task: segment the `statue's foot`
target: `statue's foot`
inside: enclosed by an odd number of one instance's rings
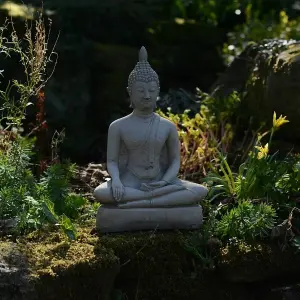
[[[151,201],[150,199],[148,200],[141,200],[129,202],[124,203],[120,203],[118,206],[118,208],[124,209],[129,208],[151,208]]]
[[[118,207],[123,209],[124,208],[158,208],[173,207],[177,207],[188,206],[197,204],[200,200],[194,191],[190,190],[184,188],[184,189],[176,191],[166,195],[156,197],[152,197],[148,199],[119,203]]]

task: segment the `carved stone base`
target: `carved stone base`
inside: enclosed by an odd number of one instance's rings
[[[121,209],[114,207],[101,206],[98,210],[96,221],[96,228],[104,233],[116,232],[135,231],[161,229],[161,230],[184,229],[198,229],[201,225],[203,220],[202,207],[198,205],[194,206],[165,208],[143,208]]]

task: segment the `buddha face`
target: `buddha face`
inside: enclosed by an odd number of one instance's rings
[[[156,103],[159,93],[159,89],[157,84],[155,81],[145,82],[139,81],[137,81],[132,84],[131,91],[130,99],[131,103],[134,108],[134,109],[142,111],[153,111],[155,107]]]

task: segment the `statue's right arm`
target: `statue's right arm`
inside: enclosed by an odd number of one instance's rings
[[[121,138],[120,133],[120,128],[118,123],[114,122],[110,124],[108,132],[107,151],[107,168],[108,172],[111,177],[112,181],[116,181],[115,182],[120,180],[119,173],[118,160],[119,162],[120,141]]]

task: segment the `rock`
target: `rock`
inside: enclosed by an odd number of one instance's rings
[[[300,65],[300,43],[292,40],[288,41],[284,40],[265,40],[259,43],[252,43],[236,58],[224,74],[220,76],[211,89],[213,97],[225,97],[235,90],[242,94],[242,110],[243,116],[248,123],[250,115],[254,117],[253,121],[257,126],[264,121],[270,127],[272,120],[273,112],[276,111],[278,117],[281,114],[287,117],[290,123],[284,125],[275,135],[289,141],[299,141],[300,133],[300,87],[299,83]]]
[[[16,228],[17,224],[17,220],[13,218],[11,219],[0,219],[0,234],[8,234],[10,233]]]
[[[79,167],[76,173],[76,179],[79,181],[89,185],[92,189],[96,187],[101,183],[105,181],[110,178],[110,176],[106,170],[106,165],[105,163],[101,164],[95,164],[91,163],[86,166]]]
[[[77,192],[80,193],[88,199],[92,201],[94,201],[93,193],[95,188],[100,184],[108,180],[110,177],[107,171],[106,170],[106,165],[105,163],[101,164],[97,164],[91,163],[86,166],[81,166],[77,168],[76,173],[72,182],[73,189]]]
[[[22,254],[15,243],[9,242],[1,242],[0,251],[0,300],[9,300],[20,299],[31,292],[30,283],[28,274],[29,274],[28,266],[26,256]]]

